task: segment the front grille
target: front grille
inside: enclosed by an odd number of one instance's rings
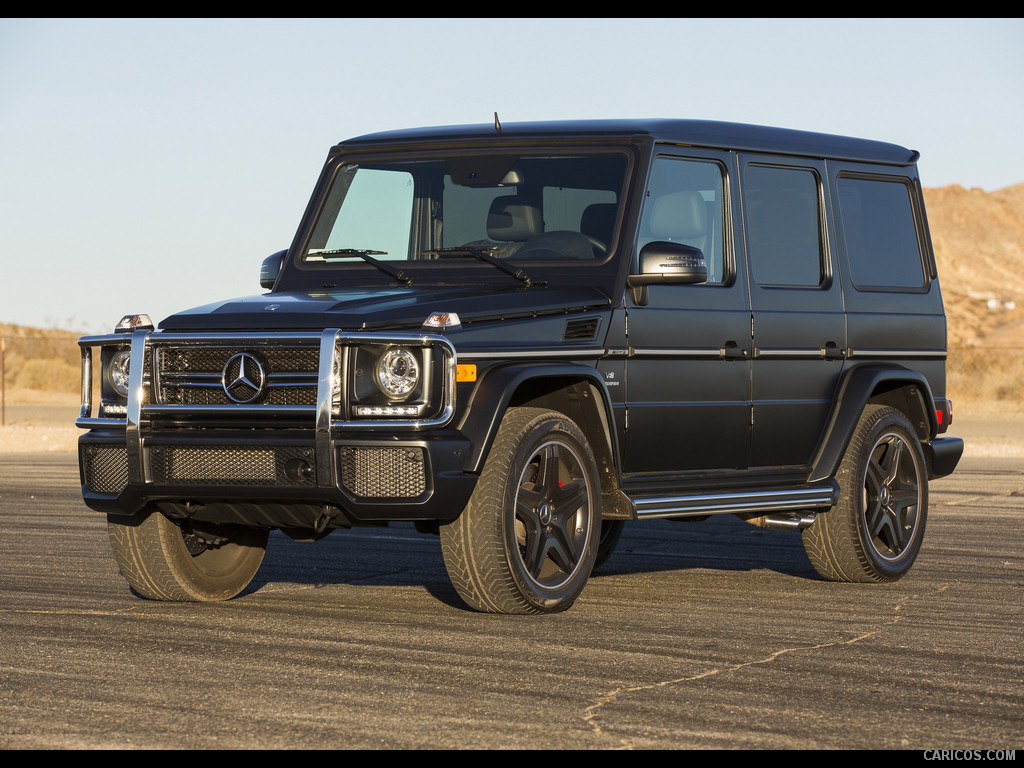
[[[316,486],[313,469],[313,454],[311,449],[295,447],[255,447],[155,446],[149,449],[150,467],[153,483],[167,485],[263,486]]]
[[[127,486],[129,476],[127,448],[123,445],[82,445],[80,459],[83,470],[84,484],[91,492],[103,494],[117,494]]]
[[[424,450],[415,448],[358,447],[344,446],[339,449],[339,461],[342,483],[344,487],[357,497],[406,499],[420,497],[426,490],[426,472]]]
[[[160,348],[158,359],[159,403],[169,405],[232,405],[240,399],[248,401],[256,391],[240,387],[234,392],[235,402],[229,398],[224,387],[226,375],[230,381],[238,374],[237,364],[229,367],[229,361],[241,352],[248,352],[258,359],[265,375],[263,393],[251,402],[255,404],[275,405],[315,405],[319,358],[319,348],[308,346],[269,347],[252,349],[235,346],[168,346]]]

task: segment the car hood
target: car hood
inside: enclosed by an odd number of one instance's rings
[[[608,297],[596,288],[582,286],[560,287],[543,286],[502,288],[476,285],[452,287],[388,287],[310,292],[281,292],[238,298],[209,304],[172,315],[158,324],[161,330],[175,331],[200,330],[213,331],[246,330],[319,330],[325,328],[339,328],[345,330],[373,330],[418,329],[432,312],[457,313],[463,323],[552,314],[561,314],[609,307],[611,303]]]

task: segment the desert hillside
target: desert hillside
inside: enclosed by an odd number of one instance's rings
[[[925,190],[924,194],[949,323],[950,346],[962,344],[983,344],[987,346],[1021,346],[1024,341],[1024,183],[990,193],[977,189],[967,190],[957,185]]]

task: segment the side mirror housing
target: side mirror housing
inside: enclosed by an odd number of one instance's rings
[[[262,288],[272,290],[280,273],[287,251],[283,250],[275,253],[263,260],[260,272],[260,284]]]
[[[699,248],[680,243],[665,241],[653,241],[643,246],[639,255],[640,274],[627,276],[627,285],[633,289],[634,301],[641,306],[647,304],[647,286],[654,284],[697,284],[707,282],[707,269],[705,257]]]

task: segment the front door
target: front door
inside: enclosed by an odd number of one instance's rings
[[[673,473],[740,469],[746,465],[749,443],[750,314],[745,272],[737,271],[727,236],[734,215],[728,192],[728,163],[710,153],[702,156],[696,152],[685,156],[664,154],[654,160],[644,201],[635,252],[650,241],[679,242],[701,248],[708,265],[708,282],[700,285],[649,285],[645,303],[627,292],[626,426],[623,443],[624,473]]]

